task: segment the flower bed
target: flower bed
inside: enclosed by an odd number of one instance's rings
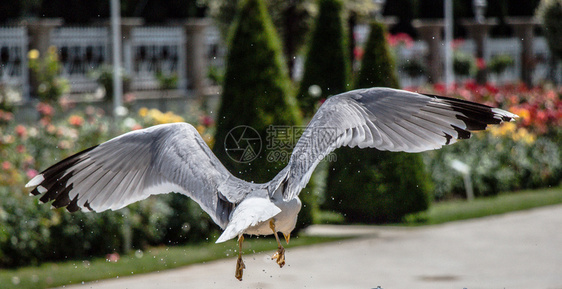
[[[0,173],[0,245],[0,268],[38,263],[47,260],[86,258],[93,255],[101,256],[115,252],[121,252],[124,247],[125,234],[133,233],[132,246],[136,248],[151,245],[183,243],[203,240],[209,237],[217,228],[202,210],[185,196],[174,194],[158,196],[117,211],[107,211],[99,214],[78,212],[70,215],[65,209],[50,210],[48,204],[40,204],[37,198],[29,197],[29,190],[24,187],[25,183],[39,173],[36,169],[43,169],[71,154],[107,140],[113,136],[135,129],[157,124],[185,120],[181,117],[170,113],[141,109],[139,114],[126,118],[116,125],[113,119],[105,115],[103,110],[90,106],[82,112],[67,112],[45,103],[39,103],[36,108],[41,118],[35,125],[14,123],[13,117],[6,117],[0,125],[0,165],[2,169]],[[212,119],[200,113],[191,113],[199,118],[191,119],[190,123],[201,123],[196,127],[208,142],[212,142],[212,132],[214,125]],[[12,113],[0,111],[4,116]]]
[[[478,86],[473,80],[459,85],[455,85],[447,95],[506,109],[521,116],[516,122],[491,127],[485,132],[476,133],[474,138],[439,150],[426,153],[424,157],[435,182],[435,195],[437,199],[453,197],[457,195],[464,196],[465,188],[461,175],[452,169],[450,163],[454,160],[459,160],[471,167],[471,176],[476,195],[494,195],[501,191],[512,191],[527,188],[545,187],[558,184],[562,178],[562,128],[562,88],[543,86],[528,88],[522,84],[495,86],[490,84]],[[437,84],[432,87],[414,88],[408,89],[425,93],[445,95],[445,85]]]

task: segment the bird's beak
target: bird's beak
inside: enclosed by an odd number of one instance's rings
[[[283,232],[283,235],[285,238],[287,244],[289,244],[290,238],[290,233],[288,234],[284,234]]]

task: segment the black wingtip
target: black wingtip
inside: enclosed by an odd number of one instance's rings
[[[80,209],[78,205],[78,196],[75,196],[71,201],[69,193],[74,188],[72,183],[68,183],[70,178],[74,175],[73,167],[85,159],[84,155],[88,152],[96,148],[98,146],[94,146],[70,156],[51,166],[40,174],[44,177],[30,193],[35,196],[43,194],[39,199],[41,202],[46,203],[52,201],[52,206],[56,208],[67,207],[67,211],[74,212]]]
[[[439,102],[445,103],[450,106],[451,109],[459,113],[456,118],[464,122],[466,126],[466,130],[471,131],[485,130],[489,124],[490,125],[499,124],[505,121],[512,121],[519,116],[509,112],[486,105],[461,99],[427,94],[423,94],[435,99]],[[462,137],[459,133],[459,138],[465,137],[469,138],[471,134],[464,130]],[[458,131],[459,127],[454,129]]]

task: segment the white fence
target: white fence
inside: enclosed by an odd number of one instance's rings
[[[159,89],[159,84],[155,74],[171,75],[175,74],[178,78],[178,88],[186,89],[189,84],[186,56],[186,35],[181,27],[134,27],[130,39],[124,42],[123,65],[131,80],[131,89],[136,90],[144,90]],[[92,72],[111,62],[109,29],[105,27],[63,27],[52,30],[50,37],[50,44],[56,46],[63,66],[62,76],[69,80],[72,92],[76,93],[94,91],[99,85],[93,77]],[[23,95],[27,95],[28,79],[27,53],[29,40],[25,27],[0,27],[0,82],[21,89]],[[506,39],[487,39],[484,59],[488,61],[496,54],[509,54],[514,61],[514,65],[500,76],[490,75],[490,80],[496,82],[518,81],[521,68],[521,44],[515,37]],[[428,48],[424,42],[416,41],[410,47],[402,46],[396,48],[397,68],[403,86],[412,86],[424,84],[427,80],[425,76],[412,78],[399,68],[407,61],[423,61]],[[224,72],[226,48],[217,29],[213,26],[205,28],[204,45],[208,66]],[[535,67],[532,82],[537,83],[548,77],[551,58],[545,39],[537,36],[534,41]],[[355,35],[360,46],[368,34],[368,27],[358,26]],[[472,40],[466,40],[459,49],[470,54],[475,55],[475,46]],[[559,66],[555,74],[562,83],[562,67]],[[296,74],[302,73],[302,61],[297,61]]]
[[[78,27],[66,27],[53,30],[51,33],[51,44],[57,48],[62,66],[61,76],[69,80],[72,92],[94,91],[98,86],[91,73],[110,60],[109,53],[109,33],[107,28],[103,27],[90,27],[86,28]]]
[[[126,70],[132,73],[132,90],[159,89],[159,84],[156,75],[159,74],[166,76],[176,75],[178,78],[178,87],[184,89],[187,87],[187,80],[185,74],[186,61],[185,52],[185,39],[183,31],[180,27],[139,27],[132,30],[132,55],[127,55],[129,52],[125,49],[125,66]]]
[[[21,27],[11,27],[7,28],[0,28],[0,83],[1,83],[24,90],[24,95],[26,95],[27,84],[28,82],[27,47],[28,37],[27,39],[26,29]]]

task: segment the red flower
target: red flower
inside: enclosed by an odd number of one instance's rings
[[[478,69],[478,70],[482,70],[486,68],[486,63],[484,59],[479,57],[479,58],[476,59],[476,65]]]
[[[49,117],[54,115],[54,110],[52,106],[46,103],[40,103],[37,105],[37,109],[39,113],[43,116],[45,116]]]
[[[355,59],[360,60],[361,60],[364,54],[364,50],[360,47],[355,47],[354,50],[354,55]]]
[[[214,123],[214,119],[211,117],[207,115],[203,115],[205,116],[202,116],[200,121],[202,125],[204,125],[206,127],[212,126]]]
[[[443,83],[435,83],[433,86],[433,88],[436,92],[440,94],[444,94],[446,91],[446,85]]]
[[[77,127],[81,127],[83,125],[84,121],[84,120],[81,116],[75,115],[73,115],[69,117],[68,121],[70,125]]]

